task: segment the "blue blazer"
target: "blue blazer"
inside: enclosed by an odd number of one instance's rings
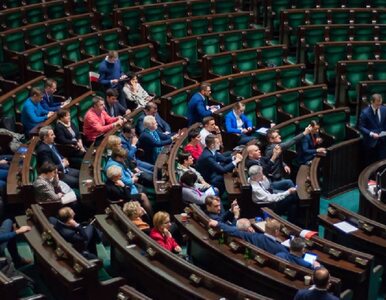
[[[241,130],[237,128],[237,120],[235,115],[234,114],[233,110],[226,114],[225,119],[225,123],[226,131],[230,133],[234,133],[241,134]],[[243,128],[246,129],[250,127],[252,127],[252,122],[244,115],[246,114],[241,114],[241,116],[240,117],[243,122]]]
[[[218,214],[210,213],[206,211],[206,214],[212,219],[219,222],[219,224],[223,224],[225,228],[226,225],[227,226],[231,228],[235,228],[236,224],[236,220],[233,213],[231,211],[227,210],[224,210],[222,207],[220,214]],[[233,225],[228,225],[224,223],[228,223]]]
[[[205,99],[203,99],[203,95],[201,93],[197,92],[192,97],[188,103],[188,112],[187,110],[188,125],[190,126],[196,123],[197,122],[201,122],[204,117],[210,116],[212,115],[212,111],[206,108],[207,103]]]
[[[298,145],[297,154],[297,160],[299,164],[304,164],[310,161],[315,157],[317,152],[316,149],[316,144],[315,146],[312,138],[310,133],[309,135],[304,136],[301,141]],[[318,137],[318,135],[314,135],[314,139]]]
[[[199,158],[196,163],[196,168],[200,174],[204,177],[205,181],[210,182],[215,179],[217,175],[222,175],[231,171],[235,168],[234,164],[232,162],[232,156],[226,157],[223,155],[216,151],[215,156],[208,148],[204,148],[203,152]]]
[[[312,290],[308,289],[302,289],[297,292],[294,298],[294,300],[339,300],[339,298],[330,293],[326,291],[319,290],[313,289]]]
[[[171,129],[170,125],[157,113],[156,112],[155,118],[157,122],[158,126],[157,130],[159,133],[172,132]],[[142,113],[141,114],[137,120],[136,125],[136,131],[137,135],[140,135],[144,130],[143,122],[145,115],[146,114]]]
[[[157,158],[157,153],[156,148],[158,147],[162,147],[164,146],[172,143],[172,139],[169,136],[159,132],[158,133],[160,140],[161,141],[156,141],[152,134],[146,131],[143,131],[139,138],[137,145],[137,147],[143,149],[144,153],[144,157],[141,157],[141,160],[154,164]]]
[[[278,257],[282,258],[287,261],[291,263],[293,263],[309,269],[313,269],[313,268],[312,264],[306,261],[302,258],[296,256],[287,251],[285,252],[280,252],[276,254]]]
[[[43,108],[44,109],[48,111],[53,111],[55,112],[59,110],[61,105],[61,103],[59,102],[55,102],[55,101],[52,95],[51,96],[44,92],[43,99],[40,103]]]
[[[261,233],[253,232],[248,232],[239,230],[234,226],[230,226],[223,223],[219,223],[219,227],[226,233],[232,236],[240,238],[259,248],[260,248],[272,254],[276,254],[280,252],[284,253],[288,251],[286,247],[280,244],[281,243],[270,238]]]
[[[126,109],[118,102],[117,102],[112,105],[112,107],[109,105],[107,101],[105,101],[105,109],[107,113],[110,117],[116,117],[125,115],[126,111]],[[113,109],[113,112],[111,112],[111,107]]]
[[[368,147],[373,148],[377,145],[377,140],[370,136],[370,132],[379,133],[382,131],[386,131],[386,106],[380,106],[381,121],[379,122],[375,116],[372,108],[373,107],[369,106],[362,110],[360,115],[359,124],[359,129],[363,136],[363,140],[364,144]]]

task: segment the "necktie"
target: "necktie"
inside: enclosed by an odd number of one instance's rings
[[[67,173],[66,169],[63,163],[62,158],[60,154],[54,145],[52,145],[51,148],[54,154],[56,155],[60,162],[64,171],[64,173]]]

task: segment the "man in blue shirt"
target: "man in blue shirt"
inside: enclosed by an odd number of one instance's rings
[[[38,88],[32,88],[30,93],[30,97],[25,101],[21,114],[21,121],[24,127],[25,134],[28,135],[31,130],[38,124],[43,122],[55,113],[46,110],[42,107],[40,103],[43,98],[43,92]]]
[[[201,122],[204,117],[211,116],[213,112],[217,110],[216,106],[207,107],[206,97],[209,97],[211,93],[211,88],[209,84],[203,83],[200,87],[200,91],[194,94],[188,103],[188,125],[190,126],[197,122]]]
[[[327,269],[323,268],[319,268],[314,271],[313,277],[313,281],[314,285],[309,289],[303,289],[298,291],[293,300],[338,300],[339,298],[333,295],[327,291],[330,285],[330,275]]]

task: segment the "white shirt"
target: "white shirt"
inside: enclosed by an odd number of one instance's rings
[[[270,188],[268,184],[267,186],[267,181],[269,185],[269,180],[265,177],[264,176],[264,180],[259,182],[258,181],[250,180],[250,182],[252,189],[252,201],[256,203],[273,202],[277,202],[284,199],[285,198],[290,195],[289,191],[282,192],[273,194],[268,191],[267,187]]]

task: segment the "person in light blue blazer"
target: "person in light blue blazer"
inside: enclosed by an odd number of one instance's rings
[[[248,119],[244,113],[245,109],[245,105],[241,102],[237,102],[234,106],[233,110],[225,115],[225,126],[226,132],[238,134],[240,137],[238,145],[244,145],[256,137],[251,136],[253,126],[251,120]]]

